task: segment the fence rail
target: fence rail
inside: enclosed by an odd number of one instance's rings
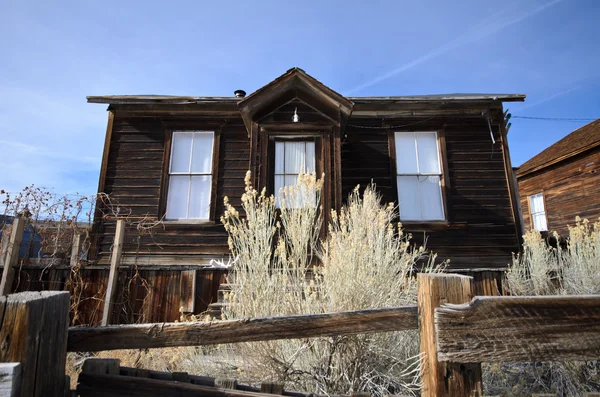
[[[539,297],[477,297],[467,304],[451,305],[444,305],[436,310],[435,317],[437,340],[437,353],[440,360],[464,363],[477,362],[509,362],[591,360],[600,358],[600,296],[543,296]]]
[[[416,306],[394,308],[374,309],[323,314],[259,318],[236,320],[186,323],[163,323],[113,326],[89,328],[75,327],[69,329],[68,351],[94,351],[124,349],[136,349],[183,346],[194,346],[269,340],[329,336],[417,329],[418,312]]]

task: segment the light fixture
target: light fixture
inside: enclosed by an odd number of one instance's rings
[[[297,112],[297,107],[296,107],[292,118],[292,122],[297,123],[300,121],[300,118]]]

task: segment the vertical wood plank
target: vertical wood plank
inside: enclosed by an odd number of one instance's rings
[[[15,270],[14,269],[18,262],[19,256],[19,252],[24,230],[25,221],[20,215],[14,218],[11,232],[4,263],[4,267],[2,277],[0,284],[0,295],[6,295],[10,294],[13,282]]]
[[[0,362],[21,362],[22,370],[20,388],[20,395],[25,397],[34,396],[59,396],[64,394],[65,384],[65,373],[67,338],[70,302],[68,292],[43,291],[41,292],[25,292],[0,298],[0,305],[3,314],[0,330]]]
[[[10,236],[4,236],[3,234],[3,236],[0,248],[0,267],[4,267],[5,259],[6,253],[7,255],[9,240],[10,240]]]
[[[108,325],[110,320],[114,303],[117,287],[118,273],[118,269],[121,259],[125,229],[125,221],[122,219],[117,220],[115,237],[111,260],[111,264],[107,287],[102,318],[102,326]]]
[[[71,253],[70,264],[71,267],[75,267],[78,264],[79,260],[79,256],[81,248],[81,237],[82,237],[81,233],[77,232],[74,234]]]
[[[180,305],[182,312],[187,313],[194,313],[195,308],[196,286],[196,270],[189,270],[185,271],[180,271]]]
[[[472,299],[474,290],[472,277],[449,274],[427,274],[419,273],[418,278],[418,293],[419,327],[422,362],[422,379],[423,387],[421,392],[423,397],[441,397],[445,396],[460,397],[477,397],[482,396],[482,385],[481,364],[473,364],[442,363],[437,360],[437,345],[435,332],[434,309],[445,303],[467,303]]]

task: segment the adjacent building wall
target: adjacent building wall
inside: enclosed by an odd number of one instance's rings
[[[522,211],[526,230],[531,230],[533,226],[530,211],[529,196],[540,193],[544,194],[546,213],[549,231],[555,231],[564,237],[568,236],[568,225],[574,225],[576,216],[594,221],[600,217],[600,146],[572,157],[536,172],[519,177],[518,181]]]

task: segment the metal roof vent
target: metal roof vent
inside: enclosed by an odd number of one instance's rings
[[[235,97],[240,98],[244,98],[246,96],[246,92],[243,90],[235,90],[234,93]]]

